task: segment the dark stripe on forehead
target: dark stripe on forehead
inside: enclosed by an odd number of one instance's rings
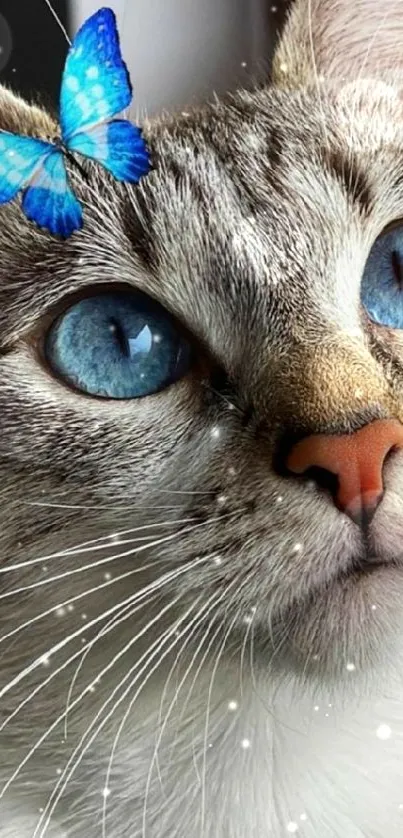
[[[324,167],[339,184],[352,200],[359,205],[363,214],[367,215],[372,211],[373,203],[371,189],[365,173],[356,159],[354,155],[345,150],[338,149],[334,150],[324,149],[321,156]]]

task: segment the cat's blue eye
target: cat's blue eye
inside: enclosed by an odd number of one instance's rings
[[[363,304],[372,320],[379,324],[396,329],[403,329],[403,226],[399,226],[384,233],[375,241],[366,264],[361,286],[361,299]]]
[[[179,330],[173,318],[163,307],[140,292],[121,291],[101,294],[82,299],[62,314],[52,326],[45,340],[45,352],[48,363],[58,376],[75,388],[89,395],[118,399],[132,399],[153,394],[168,386],[186,374],[191,364],[192,356],[191,347]]]

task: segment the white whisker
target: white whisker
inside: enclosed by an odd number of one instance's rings
[[[44,0],[44,1],[58,24],[68,44],[71,46],[71,41],[68,34],[66,29],[51,3],[50,0]]]
[[[175,660],[175,666],[178,658],[184,651],[190,639],[197,630],[202,620],[204,621],[212,609],[217,606],[225,594],[223,592],[219,597],[215,592],[212,595],[188,624],[186,628],[186,639],[185,646],[181,648],[179,654]],[[110,776],[112,769],[115,752],[121,735],[129,715],[137,697],[136,694],[130,701],[117,730],[111,752],[107,770],[105,786],[109,789]],[[104,799],[103,812],[103,817],[102,838],[106,838],[106,799]],[[157,742],[156,749],[158,749],[158,745],[162,737],[165,727],[164,723]],[[154,761],[156,750],[151,763],[151,772]],[[148,779],[147,778],[146,799],[147,802]],[[171,710],[174,705],[176,698],[169,709]],[[145,836],[144,827],[143,822],[143,832]],[[191,627],[192,631],[188,634]]]
[[[114,613],[123,606],[134,600],[137,594],[131,594],[127,599],[113,606],[101,615],[88,622],[67,637],[60,641],[48,650],[47,655],[49,657],[60,651],[73,640],[79,637],[83,633]],[[0,691],[0,700],[25,678],[43,664],[43,653],[17,675],[4,687]],[[193,567],[205,562],[209,557],[208,556],[196,559],[188,566],[184,568],[176,569],[167,573],[161,579],[151,583],[148,587],[148,591],[159,590],[162,586],[162,582],[165,584],[175,579],[187,571],[189,566]]]
[[[131,690],[133,686],[147,668],[150,662],[157,656],[157,661],[151,669],[137,691],[136,698],[156,669],[179,641],[186,628],[178,634],[178,628],[186,619],[198,602],[197,599],[179,619],[156,641],[152,644],[123,678],[97,713],[70,757],[67,764],[54,789],[45,808],[42,813],[32,838],[43,838],[57,804],[71,778],[90,747],[101,731]],[[114,698],[116,694],[127,680],[131,677],[132,673],[145,659],[145,664],[126,688],[91,736],[81,751],[80,755],[76,758],[86,738],[98,720],[103,711]],[[173,641],[164,652],[160,657],[161,649],[165,643],[173,634]],[[153,649],[151,655],[149,649]]]

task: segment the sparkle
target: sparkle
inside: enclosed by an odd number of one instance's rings
[[[227,496],[222,494],[217,497],[217,504],[221,506],[225,505],[228,499]]]
[[[377,729],[376,734],[379,739],[385,741],[390,738],[392,731],[389,725],[385,724],[381,724]]]
[[[60,776],[62,774],[62,770],[61,768],[57,768],[56,773],[56,774]]]
[[[276,499],[276,502],[279,503],[283,501],[283,497],[284,496],[278,495]]]
[[[278,11],[278,7],[274,5],[271,8],[271,12],[274,13],[276,13]]]
[[[241,747],[246,750],[250,748],[251,746],[251,742],[249,739],[245,738],[241,741]]]
[[[319,711],[319,706],[317,705],[315,706],[314,707],[314,711],[317,712]]]
[[[152,338],[153,342],[159,344],[157,343],[161,343],[162,339],[162,337],[159,333],[155,333]]]
[[[70,602],[67,606],[67,610],[70,612],[73,612],[74,610],[74,605],[71,603]]]
[[[235,476],[237,473],[235,468],[234,467],[230,467],[228,470],[228,472],[231,476]]]
[[[241,67],[245,68],[247,67],[247,63],[248,62],[244,61],[242,62],[241,63]]]
[[[232,712],[236,711],[238,708],[238,702],[234,700],[231,700],[228,704],[228,709]]]
[[[300,816],[300,820],[303,821],[307,821],[307,817],[306,813],[302,813]]]
[[[280,68],[279,68],[282,73],[287,73],[288,71],[288,67],[287,63],[283,62],[280,64]]]
[[[298,552],[302,551],[303,547],[304,546],[300,543],[296,543],[293,548],[293,552]]]
[[[84,612],[81,616],[82,620],[85,621],[88,619],[86,612],[85,614]]]
[[[295,834],[298,830],[298,825],[297,823],[292,821],[287,824],[287,831],[290,833]]]
[[[106,799],[110,794],[111,793],[109,788],[108,787],[104,787],[104,789],[102,791],[102,796]]]
[[[347,671],[351,672],[355,671],[356,667],[354,663],[350,662],[348,662],[346,666]]]
[[[110,572],[106,572],[104,575],[104,578],[106,581],[110,581],[112,578],[112,574]]]
[[[371,607],[371,610],[375,611],[377,608],[377,607],[374,603]]]
[[[46,667],[50,666],[50,659],[49,655],[45,654],[40,660],[41,664]]]
[[[218,566],[222,564],[222,558],[219,556],[215,556],[213,560],[214,564]]]
[[[219,427],[218,426],[214,426],[211,430],[211,436],[216,439],[220,437],[221,432]]]
[[[60,606],[55,609],[56,616],[61,617],[65,616],[67,612],[66,613],[66,608],[62,606]]]

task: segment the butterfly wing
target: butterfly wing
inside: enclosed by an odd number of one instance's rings
[[[0,131],[0,204],[6,203],[15,198],[19,191],[27,185],[40,167],[47,156],[53,149],[51,144],[34,138],[16,135],[5,131]]]
[[[133,183],[137,183],[141,176],[145,175],[150,169],[150,157],[140,129],[126,120],[112,120],[112,121],[96,125],[84,132],[78,133],[70,141],[69,146],[70,150],[75,151],[100,162],[108,169],[117,180]]]
[[[62,80],[60,102],[60,121],[63,139],[66,145],[70,147],[71,138],[77,133],[117,115],[129,105],[132,99],[132,90],[128,70],[122,58],[115,14],[111,9],[103,8],[90,17],[79,30],[68,53]]]
[[[62,152],[56,148],[51,147],[51,151],[45,158],[42,164],[35,173],[28,188],[24,192],[22,204],[22,208],[28,219],[45,228],[51,233],[67,238],[75,231],[82,227],[83,222],[81,206],[70,187],[68,182],[66,169]]]

